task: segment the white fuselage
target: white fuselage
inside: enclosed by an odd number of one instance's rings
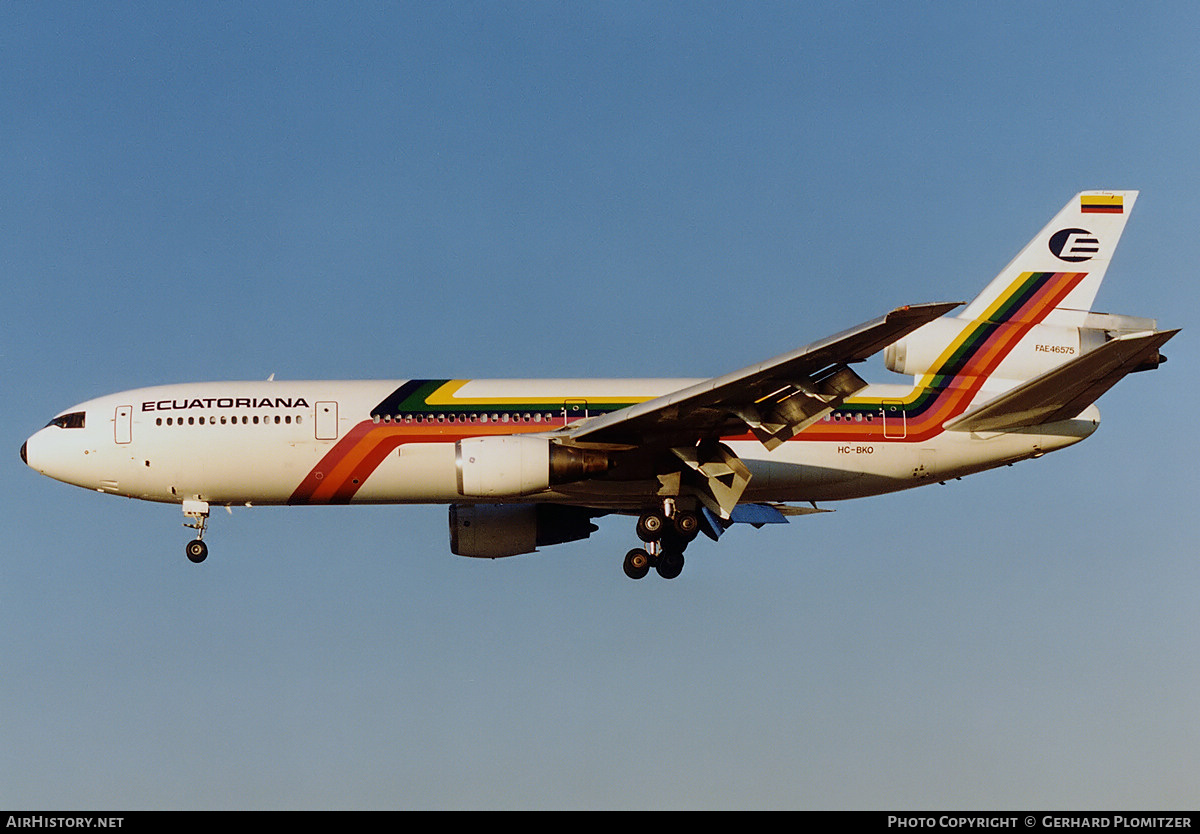
[[[188,499],[218,504],[464,503],[455,442],[470,437],[547,433],[591,416],[686,387],[695,380],[575,380],[430,381],[417,399],[388,401],[389,397],[423,381],[326,381],[197,383],[144,388],[90,400],[62,414],[84,414],[82,420],[57,420],[31,436],[21,452],[31,467],[61,481],[104,492],[153,501],[180,503]],[[1098,412],[1092,405],[1076,419],[985,436],[919,425],[915,417],[888,417],[887,404],[914,400],[914,387],[872,385],[830,415],[770,452],[748,435],[723,440],[753,473],[742,501],[838,500],[894,491],[972,473],[1065,447],[1087,437],[1098,425]],[[658,483],[601,477],[495,500],[547,501],[631,510],[654,501]]]

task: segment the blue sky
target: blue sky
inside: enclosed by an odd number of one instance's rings
[[[1200,758],[1197,522],[1195,337],[1200,66],[1193,4],[995,4],[506,4],[4,4],[0,10],[0,269],[6,300],[0,343],[3,544],[0,550],[0,806],[55,808],[1195,808]],[[1100,401],[1105,423],[1085,445],[943,487],[839,505],[835,513],[695,544],[679,580],[630,582],[619,569],[633,526],[611,519],[589,540],[493,563],[451,556],[443,507],[261,508],[214,514],[205,565],[187,563],[179,510],[88,493],[34,475],[16,457],[20,441],[70,404],[128,387],[203,379],[717,375],[790,349],[908,302],[969,300],[1075,192],[1096,187],[1142,191],[1096,307],[1183,327],[1162,370],[1129,378]],[[878,360],[865,375],[890,381]]]

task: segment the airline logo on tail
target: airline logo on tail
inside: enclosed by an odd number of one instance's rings
[[[1077,228],[1070,228],[1058,231],[1049,240],[1049,249],[1058,259],[1069,262],[1082,262],[1090,259],[1099,253],[1099,239],[1092,232]]]

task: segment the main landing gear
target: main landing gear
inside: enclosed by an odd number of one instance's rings
[[[646,548],[635,548],[626,554],[623,565],[624,574],[633,579],[643,579],[653,567],[663,579],[674,579],[681,573],[684,563],[683,553],[688,544],[695,539],[700,529],[700,519],[694,511],[676,509],[673,501],[667,500],[662,512],[654,510],[643,513],[638,519],[636,530],[638,537],[646,544]]]
[[[197,535],[195,539],[187,543],[185,550],[188,559],[194,563],[202,563],[208,556],[208,547],[202,540],[209,513],[209,504],[203,501],[193,500],[184,500],[183,505],[183,512],[186,517],[193,518],[194,522],[184,522],[184,526],[197,530]]]

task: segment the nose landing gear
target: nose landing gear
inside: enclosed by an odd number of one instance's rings
[[[188,559],[194,563],[202,563],[208,556],[208,547],[202,540],[209,513],[209,503],[202,501],[189,499],[182,502],[183,514],[187,517],[195,520],[191,522],[184,522],[183,526],[197,530],[197,537],[186,544],[185,551]]]

